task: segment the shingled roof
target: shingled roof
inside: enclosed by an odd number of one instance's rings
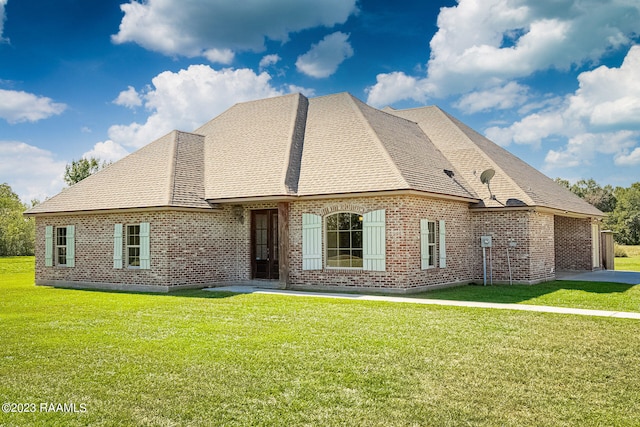
[[[204,198],[203,173],[204,136],[177,131],[173,131],[93,175],[64,190],[60,193],[29,210],[27,214],[105,210],[133,208],[165,207],[211,208]]]
[[[603,216],[602,212],[555,182],[525,162],[435,106],[403,110],[395,110],[387,107],[384,111],[416,122],[435,145],[456,167],[462,178],[483,200],[474,207],[501,207],[534,206],[545,207],[570,213],[592,216]],[[490,187],[480,182],[480,174],[486,169],[493,169],[496,173],[490,182]]]
[[[175,131],[161,138],[33,208],[27,214],[156,207],[211,209],[210,204],[264,198],[285,200],[299,197],[403,190],[410,190],[438,197],[453,197],[481,207],[523,206],[542,206],[588,215],[602,214],[528,165],[436,107],[427,107],[410,110],[375,109],[346,93],[307,99],[301,93],[237,104],[191,133]],[[490,185],[495,198],[491,199],[486,186],[479,182],[479,173],[489,167],[497,171]]]

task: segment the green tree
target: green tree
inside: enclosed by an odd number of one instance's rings
[[[617,202],[614,210],[606,217],[605,224],[614,231],[614,238],[619,244],[634,245],[640,245],[640,182],[636,182],[628,188],[617,187],[615,190],[615,195]]]
[[[84,158],[77,160],[72,160],[71,164],[66,164],[64,180],[70,186],[80,181],[97,172],[101,169],[109,165],[111,163],[103,162],[101,163],[99,159],[92,157],[88,159]]]
[[[21,202],[17,194],[13,192],[10,186],[6,183],[0,185],[0,256],[14,256],[33,255],[35,247],[35,222],[33,218],[25,218],[22,213],[29,207]]]
[[[571,185],[569,181],[560,178],[556,178],[555,181],[597,208],[603,212],[613,212],[616,205],[616,198],[614,190],[611,185],[607,185],[604,187],[600,186],[595,180],[591,179],[586,180],[582,179]]]

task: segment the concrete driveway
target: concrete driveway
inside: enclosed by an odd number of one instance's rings
[[[557,280],[585,281],[598,282],[609,282],[631,284],[635,285],[640,284],[640,272],[626,271],[602,270],[601,271],[583,272],[558,272],[556,275]]]

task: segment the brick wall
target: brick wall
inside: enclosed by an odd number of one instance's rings
[[[167,211],[94,214],[42,217],[36,217],[36,283],[52,281],[171,286],[178,285],[211,285],[222,282],[250,279],[250,210],[277,208],[276,202],[245,205],[242,224],[234,214],[232,206],[228,205],[219,210],[210,212],[188,211]],[[146,270],[125,268],[113,269],[114,224],[138,224],[142,222],[150,222],[150,269]],[[75,225],[75,267],[45,267],[45,228],[48,224],[55,227]],[[123,256],[127,254],[123,247]]]
[[[415,197],[392,196],[394,197],[364,197],[349,199],[331,199],[295,202],[291,204],[290,227],[290,281],[292,285],[315,286],[326,284],[345,287],[391,288],[412,288],[428,285],[466,281],[470,276],[469,262],[471,241],[470,224],[470,214],[466,203]],[[386,228],[386,272],[324,268],[320,270],[302,270],[302,213],[310,213],[323,216],[336,212],[353,212],[362,214],[379,209],[385,209]],[[420,222],[422,218],[436,221],[444,219],[446,223],[447,268],[441,269],[436,261],[436,268],[421,271],[420,248]],[[323,245],[323,266],[325,263],[325,249]]]
[[[509,264],[511,268],[511,280],[515,283],[532,283],[547,280],[551,280],[555,277],[551,272],[554,266],[554,240],[553,215],[525,210],[516,210],[512,211],[473,211],[474,234],[474,259],[478,261],[473,270],[477,272],[476,281],[483,282],[482,250],[480,243],[480,236],[492,236],[492,248],[486,250],[487,266],[487,282],[489,282],[492,270],[494,283],[510,283]]]
[[[509,283],[509,260],[514,283],[530,283],[553,279],[552,269],[591,270],[591,237],[590,220],[559,217],[532,211],[469,211],[467,203],[412,196],[346,198],[290,202],[289,259],[290,283],[294,286],[316,286],[327,285],[356,288],[378,288],[409,289],[432,285],[483,281],[480,236],[489,235],[493,237],[492,260],[494,282]],[[255,203],[243,205],[244,222],[240,222],[229,205],[213,212],[157,211],[41,217],[37,217],[36,262],[36,279],[39,284],[54,281],[168,286],[181,285],[203,286],[232,281],[251,279],[251,247],[250,230],[251,210],[277,208],[277,203]],[[386,272],[325,268],[312,271],[302,270],[302,212],[324,216],[337,211],[363,213],[384,208],[386,216]],[[136,224],[150,222],[151,269],[113,269],[113,224]],[[75,267],[44,267],[45,229],[46,225],[57,226],[75,225]],[[439,247],[436,243],[436,267],[422,271],[420,256],[420,219],[446,220],[446,269],[439,266]]]
[[[592,270],[592,249],[591,220],[558,216],[555,216],[554,222],[555,234],[555,261],[557,270]]]

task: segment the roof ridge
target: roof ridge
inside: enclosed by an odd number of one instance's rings
[[[300,93],[298,93],[298,101],[293,109],[291,128],[291,135],[287,151],[288,159],[284,167],[284,193],[297,194],[299,181],[303,147],[305,138],[306,124],[309,105],[309,99]]]
[[[409,183],[387,149],[377,133],[361,109],[361,105],[379,112],[381,110],[369,106],[352,95],[350,93],[346,92],[352,106],[360,117],[366,124],[367,130],[373,137],[373,138],[377,143],[379,149],[385,157],[388,163],[392,168],[395,173],[401,180],[404,184],[406,188],[411,188]],[[388,114],[390,118],[395,117],[394,115]]]
[[[171,157],[174,161],[170,161],[169,180],[168,192],[169,191],[168,197],[167,204],[170,205],[174,203],[176,187],[176,171],[178,159],[178,148],[177,150],[178,139],[177,130],[172,130],[173,138],[171,152]]]

